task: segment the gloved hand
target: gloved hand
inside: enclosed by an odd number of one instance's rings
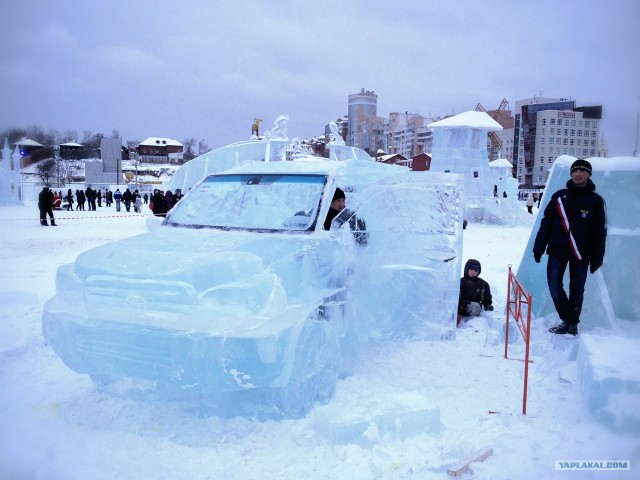
[[[601,264],[593,262],[591,262],[590,265],[590,270],[591,274],[593,274],[600,268]]]
[[[542,255],[542,253],[533,251],[534,258],[536,263],[540,263]]]
[[[491,305],[487,305],[483,308],[487,311],[493,311],[494,309],[495,308]]]

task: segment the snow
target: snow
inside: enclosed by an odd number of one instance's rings
[[[440,128],[463,127],[478,129],[484,129],[493,131],[498,130],[502,130],[503,128],[500,124],[490,117],[487,113],[478,111],[469,111],[428,124],[428,128]]]
[[[0,478],[59,479],[219,478],[236,479],[350,478],[354,479],[447,478],[446,469],[485,446],[494,449],[491,457],[474,464],[463,478],[500,479],[578,478],[615,479],[636,478],[640,455],[638,432],[619,433],[592,416],[581,378],[587,369],[574,355],[586,343],[590,361],[600,376],[608,364],[614,363],[616,376],[629,382],[627,389],[610,396],[604,408],[631,415],[640,410],[636,388],[638,358],[637,339],[598,341],[586,333],[576,338],[555,337],[546,330],[556,319],[552,314],[533,320],[527,415],[521,415],[523,362],[503,359],[503,327],[508,265],[516,272],[532,230],[531,222],[509,226],[470,223],[463,236],[463,258],[478,258],[482,264],[482,277],[491,284],[496,309],[459,327],[455,340],[399,342],[365,347],[355,366],[355,374],[339,381],[334,399],[326,406],[316,407],[308,417],[299,420],[259,421],[243,417],[224,419],[198,414],[177,403],[122,397],[100,391],[87,377],[70,371],[44,342],[41,332],[42,306],[54,293],[56,269],[90,248],[144,232],[148,214],[118,213],[103,206],[95,212],[56,212],[58,227],[40,227],[35,202],[29,199],[24,206],[0,206],[0,257],[3,267],[0,280]],[[555,469],[556,461],[611,460],[631,461],[630,471],[582,471],[576,476]],[[348,443],[332,442],[331,430],[368,421],[365,430]],[[510,358],[524,358],[524,346],[519,338],[509,345]],[[424,427],[413,430],[405,426],[413,421]],[[432,429],[436,409],[439,417],[438,429]],[[544,276],[534,277],[544,285]]]

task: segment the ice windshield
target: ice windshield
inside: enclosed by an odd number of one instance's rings
[[[326,179],[325,175],[279,174],[230,174],[210,176],[191,190],[172,210],[164,223],[171,226],[210,227],[228,229],[269,230],[291,230],[298,231],[311,230],[315,224]]]

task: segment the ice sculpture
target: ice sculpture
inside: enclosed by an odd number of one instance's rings
[[[22,202],[21,181],[21,156],[18,146],[12,155],[8,144],[8,140],[5,138],[3,148],[1,152],[0,171],[0,203],[8,203],[17,204]]]
[[[56,294],[43,308],[43,332],[47,341],[68,366],[106,385],[129,380],[156,393],[201,403],[217,415],[304,416],[315,402],[326,403],[331,399],[339,374],[347,375],[362,343],[372,341],[453,338],[461,251],[461,175],[414,173],[403,167],[374,162],[366,153],[340,144],[332,147],[333,160],[309,156],[291,161],[268,161],[274,151],[290,148],[284,141],[263,139],[232,144],[180,168],[173,181],[187,193],[158,228],[144,234],[90,250],[57,271]],[[347,221],[326,231],[323,227],[336,186],[346,191],[348,210],[367,219],[368,246],[357,245]],[[211,164],[213,168],[236,166],[221,173],[202,178]]]
[[[614,428],[629,431],[632,426],[639,434],[640,414],[637,406],[640,401],[640,379],[635,373],[640,357],[637,347],[640,336],[640,276],[637,271],[640,264],[640,204],[640,162],[635,157],[615,157],[611,158],[587,158],[593,169],[592,179],[598,193],[604,197],[606,204],[608,233],[603,267],[587,277],[580,326],[581,337],[578,352],[581,380],[591,413],[604,423]],[[532,313],[538,318],[556,314],[546,281],[546,260],[536,265],[532,253],[533,245],[542,217],[542,212],[553,192],[564,187],[570,178],[570,166],[576,158],[564,155],[555,161],[550,174],[537,218],[517,273],[518,277],[533,296]],[[607,355],[615,359],[615,366],[607,359]],[[625,404],[635,404],[634,408],[624,407]],[[568,273],[564,282],[568,286]],[[598,349],[591,348],[597,343]]]
[[[465,209],[464,214],[466,220],[482,221],[484,217],[484,207],[487,200],[493,197],[493,180],[488,161],[487,134],[490,131],[502,130],[502,126],[484,112],[474,111],[468,111],[461,114],[431,123],[427,126],[434,131],[432,158],[429,171],[438,172],[449,172],[462,174],[464,178]]]

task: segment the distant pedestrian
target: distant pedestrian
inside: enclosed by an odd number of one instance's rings
[[[95,211],[96,209],[96,191],[89,185],[85,191],[85,194],[88,205],[90,211]]]
[[[143,196],[144,203],[145,205],[148,204],[149,196],[146,192],[145,192]]]
[[[136,213],[141,213],[142,200],[139,191],[136,189],[134,192],[133,196],[134,210]]]
[[[102,202],[103,196],[101,189],[100,188],[97,192],[96,197],[97,195],[97,203],[98,207],[100,207],[102,206]]]
[[[71,211],[75,210],[73,208],[74,199],[73,201],[73,193],[71,189],[68,189],[67,195],[66,195],[65,199],[67,202],[67,211]]]
[[[130,209],[133,199],[133,195],[129,188],[126,188],[126,189],[122,196],[122,201],[124,202],[126,211],[130,213]]]
[[[533,195],[530,191],[527,196],[526,205],[528,213],[533,214],[533,211],[534,199]]]
[[[56,225],[53,213],[53,200],[54,196],[53,192],[48,188],[50,187],[45,186],[40,193],[38,199],[38,206],[40,213],[40,223],[44,226],[48,226],[46,217],[48,214],[52,226],[56,226]]]
[[[113,195],[114,201],[115,201],[116,211],[119,212],[121,211],[121,206],[122,194],[119,189],[116,189],[116,190]]]
[[[77,205],[77,210],[85,211],[86,196],[83,190],[76,190],[76,196],[78,207]]]
[[[593,275],[603,264],[607,232],[605,201],[595,190],[595,185],[590,178],[592,171],[591,163],[583,159],[578,159],[570,166],[571,178],[567,181],[566,188],[558,190],[553,194],[544,210],[544,215],[534,242],[533,255],[537,264],[546,250],[548,256],[547,265],[547,280],[549,291],[561,321],[559,325],[548,329],[551,333],[577,335],[584,294],[584,288],[589,270]],[[569,269],[569,296],[564,290],[563,279],[568,265]]]
[[[151,199],[150,206],[152,210],[154,215],[157,216],[166,217],[167,209],[165,198],[165,196],[162,191],[156,189]]]

